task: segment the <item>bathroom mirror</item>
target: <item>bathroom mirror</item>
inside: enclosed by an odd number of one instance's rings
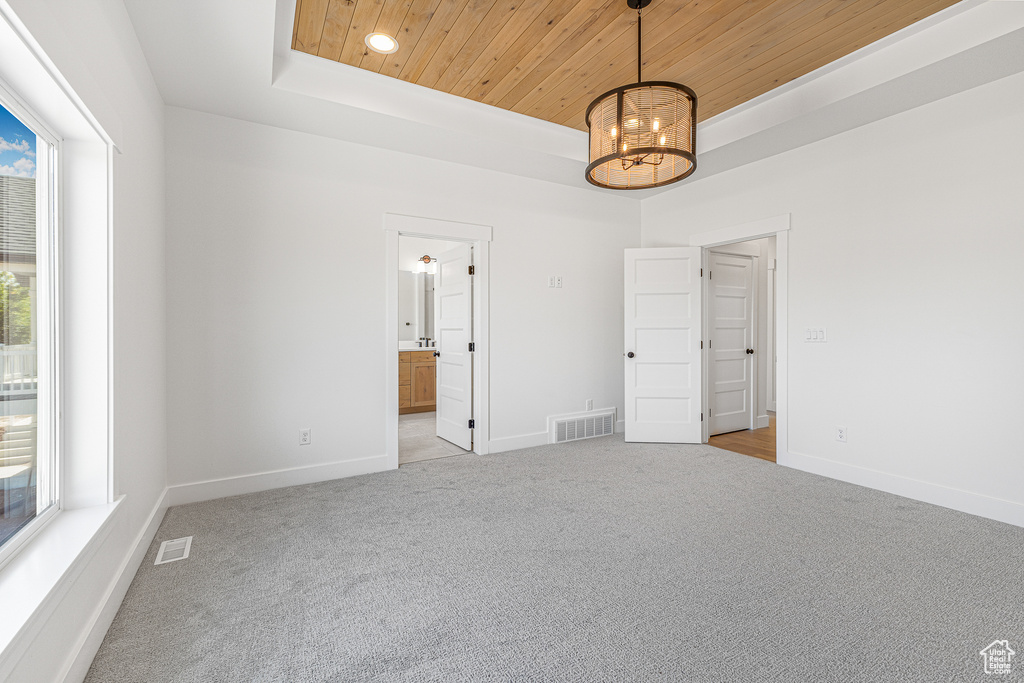
[[[424,337],[433,340],[434,296],[434,274],[401,270],[399,274],[398,290],[399,316],[398,342],[416,342]]]
[[[422,348],[416,344],[423,337],[435,341],[434,326],[434,289],[438,265],[437,257],[459,246],[461,242],[411,236],[399,235],[398,305],[399,311],[398,330],[399,350],[407,351]],[[428,341],[423,346],[430,346]]]

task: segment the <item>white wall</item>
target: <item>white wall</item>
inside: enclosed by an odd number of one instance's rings
[[[306,479],[346,474],[344,463],[385,453],[385,360],[395,351],[385,347],[385,212],[494,226],[490,263],[490,430],[495,451],[525,436],[544,443],[547,415],[580,411],[589,397],[597,407],[622,407],[622,249],[639,244],[639,204],[628,197],[561,186],[182,109],[167,109],[168,266],[172,282],[168,297],[169,477],[177,485],[220,479],[216,492],[247,490],[258,473],[307,467]],[[313,429],[313,445],[298,447],[298,429]],[[179,488],[175,501],[206,496],[187,486]],[[563,275],[563,289],[548,289],[547,275]],[[274,475],[267,484],[296,480]]]
[[[8,0],[11,7],[102,127],[113,135],[120,151],[113,159],[111,240],[112,270],[110,299],[111,331],[111,409],[109,447],[113,476],[111,497],[125,496],[108,535],[94,548],[95,554],[76,565],[77,577],[68,578],[51,614],[33,626],[39,629],[17,662],[4,661],[0,669],[11,681],[53,681],[71,666],[70,681],[81,677],[137,566],[133,551],[148,546],[148,538],[163,512],[160,502],[166,485],[164,276],[163,107],[122,2],[118,0],[87,0],[71,3],[54,0]],[[94,363],[103,368],[102,348]],[[71,338],[63,340],[69,345],[87,341]],[[74,404],[67,404],[64,413],[76,410]],[[81,450],[82,444],[70,443],[67,447]],[[68,187],[69,192],[81,191],[81,187]]]
[[[1024,408],[1024,363],[1019,350],[1024,331],[1019,292],[1024,291],[1024,199],[1024,172],[1019,153],[1024,147],[1024,75],[1018,74],[805,147],[702,180],[698,180],[642,202],[643,245],[686,244],[690,234],[790,213],[788,317],[789,358],[788,387],[789,454],[780,454],[780,462],[1024,525],[1024,463],[1016,428]],[[808,344],[801,340],[804,327],[827,327],[828,343]],[[835,441],[836,425],[849,428],[848,444]]]

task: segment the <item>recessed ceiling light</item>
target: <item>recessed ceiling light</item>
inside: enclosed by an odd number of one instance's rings
[[[365,44],[373,51],[382,54],[391,54],[397,51],[399,46],[396,40],[387,34],[381,33],[371,33],[366,36],[364,40]]]

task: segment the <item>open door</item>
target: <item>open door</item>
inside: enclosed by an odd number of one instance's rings
[[[630,442],[702,443],[701,251],[699,247],[625,249],[625,441]]]
[[[755,428],[754,415],[754,355],[755,338],[754,318],[755,296],[754,257],[735,254],[713,252],[709,253],[709,325],[710,329],[709,372],[709,402],[710,436]]]
[[[466,450],[472,450],[472,354],[469,349],[472,338],[472,245],[465,244],[438,255],[435,280],[434,331],[437,349],[436,376],[436,435]]]

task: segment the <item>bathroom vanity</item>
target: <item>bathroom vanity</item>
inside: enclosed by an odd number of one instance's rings
[[[399,350],[399,414],[403,414],[434,411],[436,407],[435,387],[436,369],[436,360],[434,356],[434,350]]]

